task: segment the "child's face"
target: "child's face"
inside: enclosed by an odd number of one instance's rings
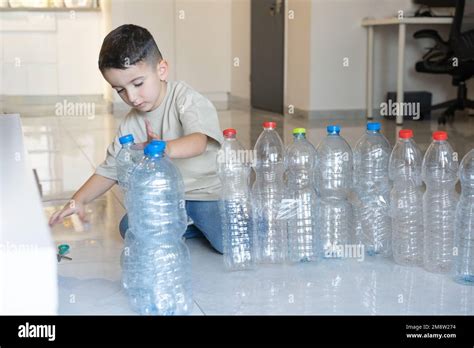
[[[163,89],[164,81],[166,81],[168,72],[166,61],[162,60],[155,68],[146,62],[139,62],[124,70],[121,69],[109,68],[103,71],[103,75],[106,80],[118,93],[121,98],[130,106],[145,112],[151,111],[158,107],[161,101],[162,93],[166,93]]]

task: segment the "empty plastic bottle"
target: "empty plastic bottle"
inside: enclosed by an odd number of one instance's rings
[[[354,177],[355,193],[356,197],[354,205],[356,220],[356,242],[364,246],[366,253],[370,256],[378,254],[388,257],[392,255],[392,233],[391,235],[392,224],[390,214],[390,194],[391,186],[388,174],[388,169],[389,159],[391,152],[391,147],[387,139],[380,133],[381,125],[377,122],[369,122],[367,125],[367,131],[358,141],[354,150]]]
[[[293,130],[294,142],[287,149],[286,154],[287,182],[283,205],[287,205],[287,211],[288,255],[290,262],[304,262],[315,261],[318,257],[318,250],[320,246],[317,233],[317,197],[314,185],[313,174],[315,167],[315,148],[306,138],[306,130],[303,128],[296,128]]]
[[[426,185],[426,191],[423,197],[424,225],[424,268],[430,272],[441,273],[449,272],[452,268],[454,240],[455,212],[458,199],[458,195],[455,190],[457,179],[458,165],[457,156],[450,145],[447,141],[447,133],[442,131],[437,131],[433,133],[433,141],[427,150],[424,157],[422,167],[422,178]]]
[[[123,284],[126,289],[132,308],[141,314],[164,315],[179,315],[191,313],[192,305],[190,262],[189,252],[182,238],[187,226],[184,195],[184,184],[180,172],[164,154],[166,143],[162,141],[154,141],[145,148],[145,156],[133,171],[130,180],[129,222],[130,228],[126,236],[126,247],[129,247],[128,255],[124,252]]]
[[[393,183],[391,194],[392,226],[392,248],[394,260],[399,264],[409,266],[421,266],[423,261],[423,185],[421,177],[422,157],[421,152],[413,139],[413,131],[409,129],[403,129],[399,131],[399,138],[391,154],[389,164],[389,176]]]
[[[351,243],[351,231],[353,223],[353,213],[352,206],[348,199],[350,193],[352,188],[353,162],[353,154],[350,146],[340,134],[340,127],[336,125],[329,125],[327,128],[327,135],[320,143],[317,148],[317,164],[315,177],[317,190],[319,196],[318,203],[318,224],[322,247],[323,256],[327,258],[338,258],[343,257],[342,252],[345,248],[345,246]]]
[[[128,190],[128,186],[130,174],[134,167],[136,155],[134,155],[132,148],[134,144],[134,138],[132,134],[128,134],[119,138],[119,141],[122,147],[118,153],[116,158],[116,162],[117,176],[118,182],[124,193]]]
[[[454,253],[455,261],[455,280],[463,284],[474,285],[474,148],[462,159],[460,167],[459,177],[461,181],[462,191],[460,199],[456,209],[455,228],[455,247],[457,252]]]
[[[256,178],[252,190],[254,205],[254,215],[256,220],[257,242],[258,247],[257,252],[257,261],[264,263],[280,263],[286,261],[287,249],[287,239],[286,222],[280,211],[280,206],[283,198],[284,184],[283,177],[285,169],[284,158],[284,146],[282,141],[275,129],[277,124],[274,122],[263,122],[264,129],[257,140],[254,148],[256,156],[255,170]]]
[[[246,150],[236,138],[237,133],[235,129],[227,129],[223,131],[224,138],[224,142],[217,156],[217,164],[218,172],[222,185],[222,192],[220,202],[220,211],[222,220],[223,236],[224,262],[226,269],[231,270],[238,270],[252,268],[255,263],[255,234],[253,229],[251,195],[249,184],[249,176],[251,168],[251,159],[250,152]]]

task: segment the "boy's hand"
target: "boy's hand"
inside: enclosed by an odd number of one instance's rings
[[[153,140],[161,140],[161,139],[157,134],[153,132],[151,124],[149,120],[147,119],[145,119],[147,135],[147,144],[151,142]]]
[[[58,223],[61,223],[64,219],[64,218],[76,213],[79,217],[81,221],[85,222],[85,209],[84,205],[80,202],[74,200],[70,200],[61,210],[55,212],[50,218],[49,222],[49,226],[51,227]]]

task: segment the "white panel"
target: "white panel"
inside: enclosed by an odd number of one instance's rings
[[[229,0],[203,0],[199,1],[189,0],[176,0],[176,57],[177,79],[185,81],[197,90],[203,93],[212,92],[230,92],[230,78],[232,63],[230,55],[231,49],[231,5]]]
[[[0,314],[5,315],[27,314],[32,315],[51,315],[57,313],[58,294],[57,283],[57,262],[55,249],[45,217],[29,160],[23,144],[23,134],[19,115],[3,115],[0,119],[0,159],[2,173],[0,180]]]
[[[287,53],[286,58],[286,97],[284,102],[288,105],[292,105],[296,108],[308,111],[310,102],[310,66],[311,59],[310,55],[311,39],[311,33],[309,30],[311,23],[311,9],[312,3],[308,1],[288,0],[288,10],[294,11],[294,19],[290,19],[286,20],[287,34],[286,47]],[[290,111],[286,105],[284,112]]]
[[[28,95],[57,95],[58,91],[57,64],[27,64],[28,77],[27,81],[28,87]]]
[[[98,60],[100,48],[102,42],[101,33],[100,13],[90,12],[76,12],[74,18],[68,13],[59,13],[57,18],[58,24],[57,42],[58,48],[58,81],[59,94],[63,95],[80,94],[103,94],[103,79],[98,68]]]
[[[28,71],[27,66],[23,65],[19,67],[15,67],[13,63],[3,63],[4,71],[4,77],[3,86],[5,95],[24,95],[28,93],[28,80],[27,75]]]
[[[4,95],[4,69],[3,58],[4,44],[4,40],[3,38],[4,34],[2,30],[3,21],[2,20],[2,19],[4,15],[5,14],[0,12],[0,96]],[[0,107],[0,113],[2,110],[0,105]],[[0,98],[0,104],[1,102],[1,97]]]
[[[13,31],[17,32],[20,31],[29,32],[33,31],[37,32],[42,31],[55,31],[56,27],[55,14],[50,12],[5,12],[0,20],[2,21],[0,24],[0,30],[7,31]]]
[[[231,94],[241,98],[250,99],[250,40],[251,36],[250,29],[250,16],[251,12],[250,0],[232,0],[231,4],[232,24],[232,38],[231,59],[233,64],[234,57],[239,59],[239,67],[235,67],[232,63],[231,80]]]
[[[14,63],[18,61],[22,64],[33,62],[36,63],[56,63],[56,36],[55,32],[34,33],[18,32],[19,33],[8,32],[4,32],[3,38],[4,46],[3,58],[5,62]]]

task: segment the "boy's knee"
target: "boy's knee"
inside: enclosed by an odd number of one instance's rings
[[[218,253],[223,254],[223,247],[222,242],[214,244],[213,245],[214,248]]]
[[[222,238],[211,238],[213,239],[208,238],[209,241],[211,245],[218,253],[223,254],[223,242]]]

